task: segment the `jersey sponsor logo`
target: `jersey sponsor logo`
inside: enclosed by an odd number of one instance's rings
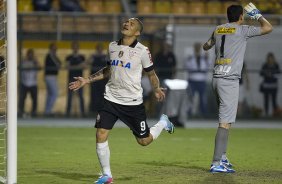
[[[236,32],[236,28],[232,27],[232,28],[219,27],[218,29],[217,27],[216,34],[234,34]]]
[[[112,60],[110,61],[112,66],[120,66],[121,67],[130,69],[131,67],[131,63],[129,62],[125,63],[124,61],[118,60]]]
[[[232,59],[225,58],[221,58],[221,59],[216,60],[215,64],[220,65],[230,64],[232,61]]]

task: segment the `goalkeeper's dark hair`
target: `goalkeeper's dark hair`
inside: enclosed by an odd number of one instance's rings
[[[227,10],[227,17],[229,22],[235,22],[239,21],[240,17],[240,15],[243,15],[243,7],[240,5],[232,5],[228,7]]]

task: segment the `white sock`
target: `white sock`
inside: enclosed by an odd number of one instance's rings
[[[150,132],[154,140],[157,139],[160,134],[165,127],[166,127],[167,123],[164,121],[160,121],[152,127],[150,128]]]
[[[103,143],[97,143],[96,146],[96,150],[97,154],[102,170],[103,174],[105,174],[111,177],[112,177],[111,171],[110,168],[110,151],[108,143],[108,141],[107,141]]]

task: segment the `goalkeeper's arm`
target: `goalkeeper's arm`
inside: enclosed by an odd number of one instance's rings
[[[271,32],[273,29],[271,24],[262,16],[260,12],[253,3],[250,3],[244,7],[244,11],[245,10],[247,15],[252,19],[257,19],[261,26],[261,35],[267,34]]]
[[[209,40],[203,45],[203,49],[206,51],[212,48],[213,47],[215,43],[214,32],[213,32]]]
[[[267,21],[263,16],[259,18],[258,21],[260,23],[261,29],[261,35],[267,34],[271,32],[272,32],[273,28],[269,21]]]

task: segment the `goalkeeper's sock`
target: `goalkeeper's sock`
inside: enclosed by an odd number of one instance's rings
[[[221,158],[223,160],[227,160],[226,152],[224,152]]]
[[[157,139],[160,134],[161,134],[162,130],[166,127],[167,123],[164,121],[160,121],[152,127],[150,129],[150,134],[152,135],[153,139],[153,140]]]
[[[219,165],[220,163],[220,161],[224,152],[226,151],[228,139],[229,130],[221,127],[218,127],[217,133],[215,139],[215,146],[214,151],[213,162],[211,162],[215,165]]]
[[[110,166],[110,151],[108,143],[108,141],[107,141],[103,143],[97,143],[96,146],[96,150],[97,154],[102,170],[103,174],[105,174],[111,177],[112,177]]]
[[[226,156],[228,141],[229,129],[225,129],[228,131],[225,139],[223,143],[223,153],[221,159],[226,160],[227,160],[227,156]]]

